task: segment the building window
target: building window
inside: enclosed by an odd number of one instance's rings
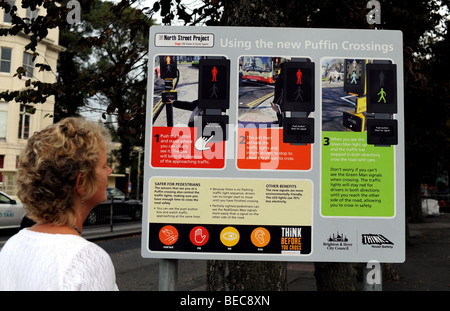
[[[27,52],[24,52],[23,57],[23,68],[26,69],[26,75],[24,76],[31,78],[33,77],[34,66],[33,55]]]
[[[11,71],[12,52],[12,48],[1,47],[0,56],[0,72],[6,73],[10,73]]]
[[[0,102],[0,141],[6,141],[7,126],[8,108],[8,104],[3,102]]]
[[[12,22],[12,18],[10,14],[11,13],[8,13],[4,12],[4,17],[3,21],[6,23],[10,23]],[[8,0],[6,1],[11,7],[15,5],[15,1]]]
[[[0,155],[0,169],[4,168],[4,161],[5,155]],[[3,175],[1,171],[0,172],[0,183],[4,182],[3,181]]]
[[[29,138],[30,128],[30,121],[31,117],[29,113],[27,113],[33,110],[32,106],[28,106],[21,104],[20,109],[19,130],[18,138],[21,139],[27,139]]]
[[[31,24],[32,20],[33,20],[38,16],[39,12],[39,10],[38,9],[32,10],[28,7],[26,10],[26,16],[28,20],[27,24],[28,23]]]

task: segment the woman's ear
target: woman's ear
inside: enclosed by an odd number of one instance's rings
[[[86,194],[86,188],[84,180],[81,172],[77,175],[76,184],[76,188],[77,194],[78,194],[82,197],[84,197]]]

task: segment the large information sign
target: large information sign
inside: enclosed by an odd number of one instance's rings
[[[149,69],[145,157],[142,256],[150,258],[351,262],[404,262],[405,256],[403,58],[401,32],[377,30],[206,27],[181,27],[153,26],[150,30]]]

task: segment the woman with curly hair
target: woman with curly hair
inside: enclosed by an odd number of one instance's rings
[[[28,141],[26,148],[19,161],[18,176],[18,196],[24,205],[28,216],[37,223],[30,228],[23,229],[9,239],[0,252],[0,290],[118,290],[115,278],[115,271],[110,257],[103,249],[81,237],[82,226],[90,211],[99,203],[105,201],[108,178],[112,171],[108,165],[106,153],[110,139],[106,131],[98,124],[78,118],[67,118],[33,135]]]

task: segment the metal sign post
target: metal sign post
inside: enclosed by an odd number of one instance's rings
[[[177,290],[178,272],[178,260],[170,259],[161,259],[159,263],[159,291],[173,291]]]

